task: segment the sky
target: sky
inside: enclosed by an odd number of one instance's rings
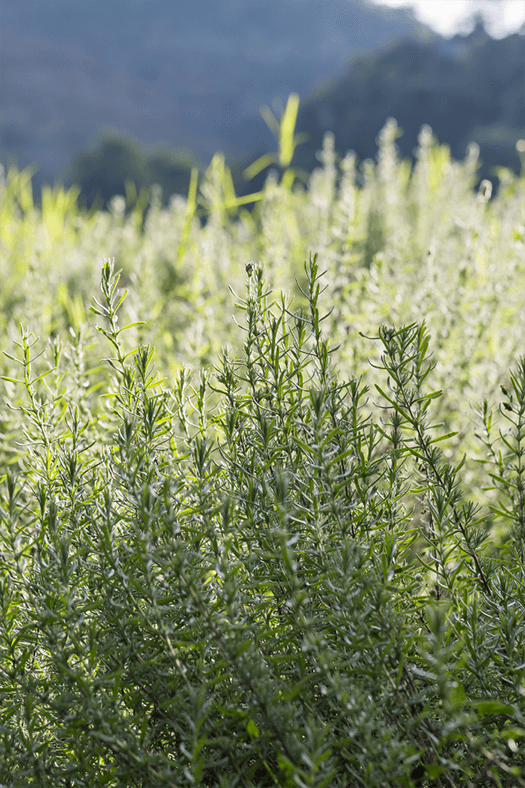
[[[462,33],[468,32],[469,26],[466,22],[477,12],[483,13],[488,31],[494,37],[502,37],[518,31],[525,22],[525,0],[373,0],[376,4],[387,5],[393,7],[413,7],[416,17],[433,28],[439,33],[447,37],[451,36],[458,32]]]

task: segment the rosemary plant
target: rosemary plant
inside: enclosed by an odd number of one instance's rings
[[[374,341],[382,347],[371,390],[362,378],[342,376],[324,326],[330,324],[331,310],[323,311],[322,275],[315,256],[306,264],[301,286],[304,307],[294,311],[284,295],[273,301],[261,265],[247,264],[245,294],[237,296],[242,353],[223,348],[214,368],[195,379],[182,367],[171,385],[156,372],[154,348],[126,343],[139,322],[120,327],[119,314],[126,296],[112,263],[104,262],[100,297],[91,307],[112,355],[89,367],[85,328],[39,349],[37,339],[24,328],[9,359],[18,374],[4,375],[11,416],[3,416],[6,432],[19,435],[0,489],[0,785],[6,788],[96,788],[323,786],[525,786],[524,579],[523,563],[525,360],[519,360],[500,412],[506,428],[496,435],[489,405],[482,408],[488,475],[499,497],[490,512],[465,495],[463,460],[452,462],[440,448],[452,437],[433,423],[433,409],[444,393],[431,387],[434,369],[427,326],[381,327]],[[509,524],[507,541],[498,549],[488,527],[496,514]]]

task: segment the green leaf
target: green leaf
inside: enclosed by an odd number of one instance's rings
[[[246,727],[247,731],[251,738],[255,739],[258,738],[259,734],[259,730],[256,724],[251,717],[250,717],[246,723]]]
[[[286,107],[280,124],[279,135],[279,162],[281,167],[285,168],[289,166],[293,157],[295,147],[294,134],[299,105],[299,96],[294,93],[289,95]]]
[[[276,162],[275,154],[268,153],[263,155],[245,169],[243,173],[244,177],[248,180],[252,179],[267,167]]]
[[[514,715],[514,707],[496,700],[481,700],[471,702],[477,709],[480,718],[491,715]]]

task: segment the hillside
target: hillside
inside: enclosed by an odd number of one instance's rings
[[[302,104],[297,123],[298,131],[308,133],[309,140],[298,148],[297,162],[309,171],[317,164],[316,153],[321,147],[324,133],[328,130],[334,132],[337,149],[343,154],[349,149],[354,150],[360,160],[376,156],[377,136],[389,117],[394,117],[404,134],[397,141],[402,156],[412,156],[422,123],[429,124],[440,142],[448,144],[454,157],[462,160],[471,141],[478,141],[487,170],[496,165],[504,165],[519,170],[519,159],[515,147],[515,142],[525,134],[525,105],[523,101],[523,78],[525,63],[525,36],[516,34],[494,41],[479,24],[470,36],[442,43],[410,41],[399,42],[383,51],[357,58],[343,77],[317,91]]]
[[[423,39],[433,35],[406,11],[376,7],[364,0],[220,0],[195,0],[190,4],[175,4],[167,0],[114,0],[110,3],[94,0],[88,4],[70,0],[3,0],[2,9],[0,144],[2,159],[14,155],[21,167],[35,160],[42,168],[40,178],[58,176],[73,153],[90,145],[101,128],[113,128],[132,135],[146,144],[166,142],[173,146],[189,146],[205,161],[217,150],[246,155],[254,149],[271,145],[271,138],[259,117],[259,107],[296,91],[303,97],[325,80],[339,75],[353,55],[382,47],[403,35]]]

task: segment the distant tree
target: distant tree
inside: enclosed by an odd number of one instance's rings
[[[93,150],[78,153],[72,163],[71,181],[81,187],[80,198],[90,206],[97,200],[102,200],[105,208],[114,195],[126,193],[125,185],[127,181],[133,181],[137,189],[146,184],[148,179],[145,153],[135,141],[128,137],[117,133],[109,133],[101,136]]]
[[[89,207],[98,199],[106,207],[113,196],[118,194],[125,195],[127,191],[126,184],[133,182],[137,193],[143,188],[150,189],[153,184],[158,184],[162,190],[163,200],[166,205],[172,193],[187,194],[192,169],[197,163],[189,150],[165,147],[154,149],[150,152],[138,142],[127,136],[114,131],[101,136],[92,150],[80,152],[74,159],[71,166],[71,182],[76,184],[81,188],[80,197]]]

